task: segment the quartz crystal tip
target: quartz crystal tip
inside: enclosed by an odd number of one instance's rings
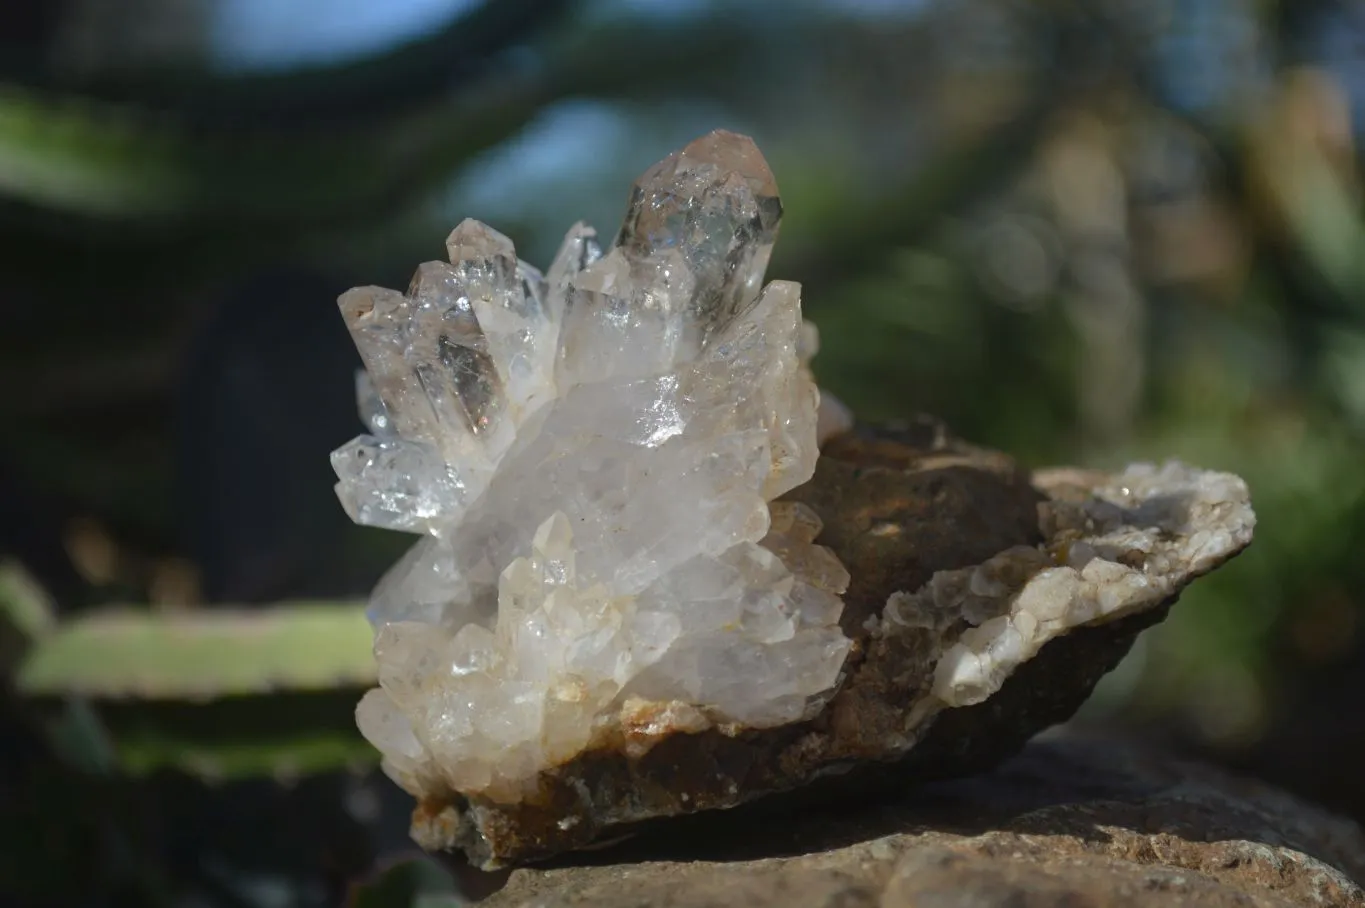
[[[775,177],[751,138],[719,129],[696,140],[646,171],[632,187],[624,222],[615,244],[631,262],[647,267],[677,256],[692,280],[681,308],[686,314],[686,332],[692,344],[703,344],[730,324],[757,299],[780,224],[782,210]]]
[[[516,265],[516,255],[513,243],[508,237],[475,219],[467,218],[454,228],[445,242],[450,262],[457,265],[463,262],[498,262],[510,272]]]
[[[700,238],[697,228],[718,227],[724,220],[732,220],[731,229],[744,228],[744,232],[768,246],[775,240],[782,212],[776,181],[763,155],[750,137],[718,129],[698,139],[648,169],[632,186],[626,219],[616,245],[648,251],[660,246],[683,245],[689,238]],[[713,243],[722,237],[710,236]]]
[[[680,157],[697,165],[712,165],[723,171],[735,173],[746,181],[757,199],[762,200],[766,206],[763,212],[769,228],[775,230],[781,211],[776,181],[767,162],[752,139],[746,136],[725,130],[718,129],[691,142],[679,152]]]

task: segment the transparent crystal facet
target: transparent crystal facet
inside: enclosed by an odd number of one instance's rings
[[[815,467],[818,394],[805,364],[814,349],[795,283],[762,283],[782,212],[771,171],[748,138],[716,131],[651,168],[632,189],[623,227],[605,249],[590,226],[574,225],[545,275],[519,260],[510,239],[473,219],[458,224],[445,243],[450,261],[421,264],[406,293],[363,287],[343,295],[340,306],[367,368],[356,391],[370,433],[334,453],[340,500],[357,522],[426,534],[378,585],[371,599],[380,685],[357,710],[361,729],[384,753],[388,773],[415,793],[443,787],[515,797],[538,771],[572,757],[615,721],[656,700],[694,732],[712,721],[762,726],[793,721],[835,684],[850,644],[837,627],[848,574],[828,550],[815,544],[821,523],[807,507],[772,500],[810,477]]]

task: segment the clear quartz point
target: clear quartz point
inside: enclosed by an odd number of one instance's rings
[[[795,283],[762,284],[782,211],[773,176],[751,139],[716,131],[663,160],[636,181],[621,230],[607,246],[587,224],[574,224],[544,275],[518,259],[511,239],[472,219],[459,223],[445,242],[450,261],[421,264],[406,293],[362,287],[341,296],[340,307],[367,369],[356,391],[369,432],[333,453],[340,500],[356,522],[424,535],[374,590],[370,605],[380,682],[357,711],[360,728],[384,753],[388,773],[414,793],[451,789],[517,798],[540,771],[575,756],[631,702],[686,703],[690,731],[717,721],[758,727],[794,721],[835,685],[850,643],[837,626],[848,572],[818,543],[819,519],[806,507],[773,501],[814,473],[819,396],[805,363],[814,350]]]
[[[617,244],[632,261],[646,262],[678,253],[694,282],[675,302],[683,317],[688,342],[699,345],[729,324],[757,298],[778,231],[782,210],[776,184],[768,165],[750,138],[725,131],[716,131],[698,139],[648,170],[634,185]]]
[[[437,443],[448,442],[448,449],[458,454],[470,446],[470,441],[493,431],[504,402],[503,389],[489,350],[488,340],[478,320],[466,271],[485,277],[477,268],[463,269],[440,262],[431,262],[420,265],[407,294],[412,303],[405,354],[410,369],[415,373],[442,430]]]

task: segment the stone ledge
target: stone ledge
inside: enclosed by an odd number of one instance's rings
[[[742,908],[862,908],[974,908],[978,906],[1365,906],[1365,837],[1359,827],[1267,786],[1116,742],[1059,734],[1035,741],[1021,755],[981,777],[923,787],[906,799],[825,806],[782,816],[769,809],[740,808],[722,815],[697,816],[619,847],[574,857],[578,865],[513,871],[502,890],[480,904],[493,908],[636,908]]]

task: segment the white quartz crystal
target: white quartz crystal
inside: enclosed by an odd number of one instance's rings
[[[1193,578],[1206,573],[1249,544],[1256,523],[1246,484],[1235,475],[1192,468],[1174,461],[1161,466],[1136,464],[1083,497],[1057,494],[1042,507],[1045,546],[1011,548],[972,568],[938,572],[920,590],[892,594],[884,614],[889,625],[941,628],[962,618],[971,624],[937,661],[931,697],[940,705],[953,707],[977,704],[991,697],[1018,666],[1035,656],[1046,642],[1075,628],[1108,621],[1153,607],[1171,598]],[[1035,483],[1045,489],[1067,487],[1067,471],[1035,475]]]
[[[447,242],[450,261],[422,264],[406,294],[373,287],[348,291],[339,304],[367,369],[358,393],[369,432],[333,453],[340,500],[356,522],[423,535],[375,589],[371,604],[380,687],[366,695],[356,712],[361,731],[382,751],[389,774],[416,795],[455,791],[516,800],[543,771],[618,733],[637,751],[668,733],[721,726],[769,727],[802,718],[834,687],[851,644],[837,625],[849,576],[830,551],[813,544],[821,523],[808,507],[772,501],[812,476],[817,456],[819,394],[803,361],[814,351],[814,333],[801,321],[798,285],[762,281],[782,213],[773,177],[752,141],[716,131],[653,167],[635,184],[621,232],[606,244],[585,224],[573,227],[545,275],[518,260],[509,239],[472,219],[459,224]],[[847,427],[846,413],[832,403],[826,407],[822,436]]]

